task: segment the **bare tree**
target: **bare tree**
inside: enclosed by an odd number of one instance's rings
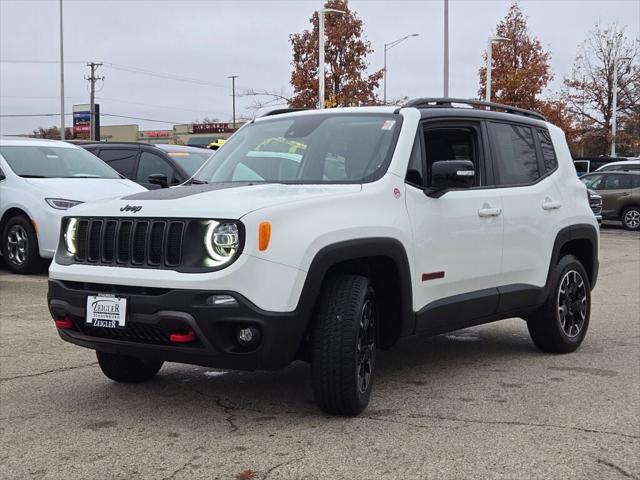
[[[617,69],[617,112],[620,131],[616,136],[620,154],[637,153],[640,148],[640,140],[637,135],[640,116],[640,39],[629,39],[625,34],[625,28],[615,23],[604,28],[597,24],[583,44],[579,48],[571,75],[564,79],[564,87],[562,97],[568,109],[575,116],[579,138],[580,149],[584,155],[607,154],[611,144],[611,122],[613,110],[614,65]]]
[[[238,94],[238,97],[252,97],[253,99],[251,104],[247,108],[252,114],[251,118],[255,118],[260,111],[269,108],[286,107],[291,103],[291,98],[287,96],[285,92],[281,90],[280,92],[272,91],[265,89],[260,90],[250,89]]]

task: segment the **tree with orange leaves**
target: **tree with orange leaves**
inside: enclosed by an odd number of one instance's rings
[[[528,109],[535,109],[537,105],[537,97],[553,78],[549,64],[550,54],[543,49],[540,41],[529,34],[527,20],[516,1],[510,7],[506,16],[496,27],[496,36],[507,38],[508,40],[493,45],[492,58],[492,84],[491,99],[497,102]],[[486,89],[486,66],[479,68],[480,83],[479,94],[481,98]],[[486,65],[486,52],[483,56]]]
[[[325,107],[352,106],[379,104],[375,91],[383,74],[382,69],[368,75],[366,57],[373,51],[370,42],[363,37],[363,23],[356,13],[349,9],[348,0],[328,0],[323,6],[344,11],[342,15],[330,14],[325,16],[325,60],[327,64],[325,70]],[[294,89],[294,95],[290,102],[290,107],[315,107],[318,101],[318,14],[314,13],[310,20],[313,28],[290,36],[293,52],[291,83]]]

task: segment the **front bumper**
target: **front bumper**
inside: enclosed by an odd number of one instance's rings
[[[73,328],[57,330],[63,340],[85,347],[111,353],[175,362],[229,369],[249,370],[282,368],[292,362],[299,352],[305,333],[307,322],[296,312],[271,312],[259,309],[245,298],[234,292],[187,290],[106,285],[56,280],[49,280],[48,305],[52,316],[55,320],[66,318],[73,320]],[[127,327],[123,330],[96,328],[85,324],[86,304],[87,295],[109,293],[127,298]],[[261,333],[261,341],[254,350],[246,351],[236,341],[236,333],[239,327],[258,327]],[[169,339],[169,333],[187,329],[194,331],[197,339],[189,344],[174,344]],[[237,305],[214,305],[206,300],[216,294],[232,295],[237,301]]]

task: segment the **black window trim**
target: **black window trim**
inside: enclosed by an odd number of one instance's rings
[[[494,179],[496,184],[493,188],[510,188],[527,187],[535,185],[539,183],[557,171],[559,167],[559,161],[557,161],[556,168],[546,173],[546,169],[540,166],[544,167],[544,163],[537,133],[534,136],[534,130],[543,128],[538,126],[534,126],[530,124],[512,121],[486,120],[487,126],[487,133],[489,134],[489,123],[498,123],[502,124],[513,125],[530,129],[534,139],[534,143],[539,172],[545,172],[533,182],[516,184],[499,185],[497,180],[498,176]],[[497,171],[496,158],[497,157],[494,143],[489,136],[489,142],[491,153],[491,161],[494,171]],[[558,158],[556,154],[556,161]]]

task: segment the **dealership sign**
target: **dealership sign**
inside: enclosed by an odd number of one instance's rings
[[[233,124],[216,122],[217,123],[208,123],[192,124],[192,132],[195,134],[220,133],[232,133],[236,130],[233,128]]]
[[[91,137],[90,133],[91,127],[91,113],[89,104],[81,104],[77,105],[73,105],[73,136],[77,139],[90,139]],[[94,128],[95,134],[94,138],[100,138],[99,133],[99,105],[95,103],[95,123]]]

